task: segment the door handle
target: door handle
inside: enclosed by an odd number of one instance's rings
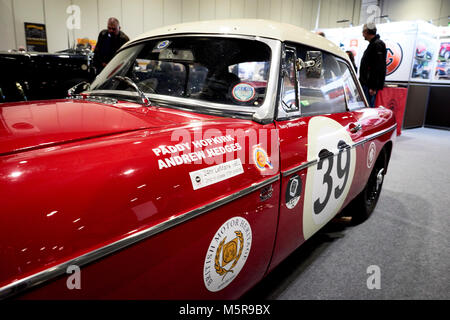
[[[347,144],[347,143],[342,140],[341,139],[338,143],[338,148],[340,151],[346,149],[351,147]]]
[[[356,122],[357,123],[350,123],[349,128],[349,130],[351,133],[355,133],[362,129],[362,125],[360,123]]]
[[[327,158],[330,157],[334,156],[334,154],[328,150],[326,149],[322,149],[319,153],[319,159],[322,160]]]

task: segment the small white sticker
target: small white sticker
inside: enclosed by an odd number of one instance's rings
[[[159,42],[156,47],[156,49],[159,49],[160,50],[165,48],[168,47],[169,43],[170,45],[170,41],[169,40],[166,40]]]
[[[216,183],[225,180],[243,173],[244,172],[240,158],[231,161],[209,167],[189,173],[192,183],[193,189],[196,190]]]

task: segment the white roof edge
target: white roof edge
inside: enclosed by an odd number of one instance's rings
[[[201,21],[178,24],[157,28],[144,33],[129,41],[125,46],[144,39],[158,36],[190,33],[213,34],[241,35],[258,36],[268,38],[277,39],[281,41],[290,41],[306,45],[330,52],[348,61],[348,55],[332,42],[323,37],[304,29],[294,25],[269,20],[257,19],[232,19],[228,20],[217,20]]]

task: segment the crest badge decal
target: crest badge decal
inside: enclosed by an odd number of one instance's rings
[[[231,283],[237,276],[243,267],[249,255],[252,242],[252,233],[250,225],[248,221],[241,217],[233,217],[224,223],[218,230],[214,236],[207,251],[204,266],[204,270],[203,274],[205,286],[209,291],[214,292],[220,291]]]

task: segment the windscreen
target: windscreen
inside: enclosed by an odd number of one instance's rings
[[[133,80],[144,93],[200,100],[217,103],[258,107],[264,102],[269,75],[271,52],[268,45],[260,41],[236,38],[203,37],[185,36],[163,39],[151,40],[125,49],[119,52],[96,79],[90,88],[94,90],[125,90],[134,91],[127,84],[114,78],[116,76],[126,76]]]

